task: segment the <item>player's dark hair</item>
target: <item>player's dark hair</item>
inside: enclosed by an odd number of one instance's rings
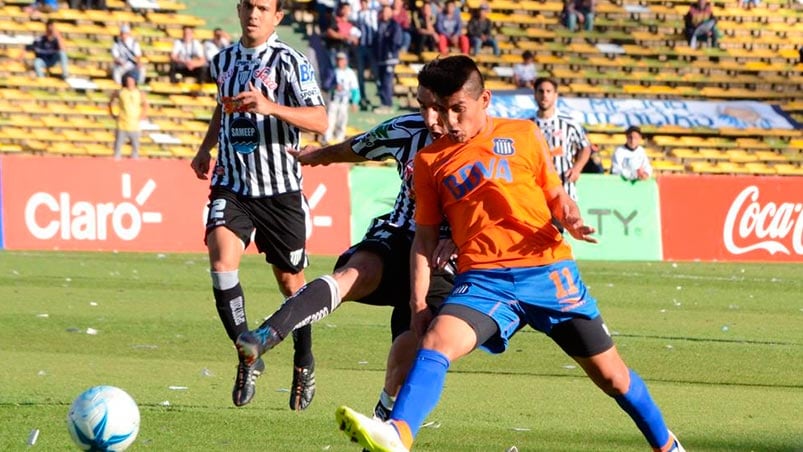
[[[418,80],[419,84],[433,92],[436,96],[447,97],[452,95],[465,87],[466,91],[477,97],[484,89],[484,80],[475,62],[469,57],[462,55],[457,55],[433,60],[425,65],[418,74]]]
[[[557,91],[559,87],[559,83],[553,78],[549,77],[540,77],[535,80],[534,85],[534,90],[538,90],[539,86],[544,83],[547,82],[553,85],[554,89]]]
[[[274,2],[276,5],[276,11],[278,12],[283,10],[284,6],[284,0],[274,0]],[[240,4],[241,2],[242,4],[242,0],[238,0]]]

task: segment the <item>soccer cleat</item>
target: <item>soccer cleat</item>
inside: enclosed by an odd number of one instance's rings
[[[673,443],[671,449],[667,452],[686,452],[682,445],[680,443],[676,436],[670,430],[669,434],[673,439]]]
[[[310,365],[305,367],[294,367],[289,405],[292,410],[299,411],[306,409],[310,405],[315,394],[315,383],[314,362]]]
[[[257,379],[265,369],[265,365],[263,359],[257,358],[252,365],[248,365],[241,359],[237,369],[237,373],[232,393],[232,399],[235,406],[243,406],[249,403],[253,398],[255,394],[255,384]]]
[[[336,418],[339,429],[347,435],[352,442],[357,442],[366,450],[373,452],[409,452],[409,448],[405,447],[397,431],[390,423],[367,417],[345,406],[341,406],[336,411]]]

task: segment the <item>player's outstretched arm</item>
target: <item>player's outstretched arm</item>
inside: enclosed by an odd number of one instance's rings
[[[545,194],[552,214],[575,239],[585,241],[591,243],[597,243],[597,239],[591,235],[596,232],[594,228],[584,224],[580,211],[576,203],[568,195],[562,185],[558,185],[549,190]]]
[[[322,147],[314,145],[308,145],[299,150],[287,148],[287,152],[297,158],[302,165],[317,166],[340,162],[361,162],[369,160],[353,152],[351,145],[353,140],[349,139],[343,142],[333,145]]]

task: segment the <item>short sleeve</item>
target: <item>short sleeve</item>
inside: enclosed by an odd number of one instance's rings
[[[417,224],[424,225],[440,225],[443,219],[443,215],[440,206],[438,195],[431,172],[431,168],[419,153],[414,160],[413,181],[413,193],[416,205],[415,210],[415,220]]]

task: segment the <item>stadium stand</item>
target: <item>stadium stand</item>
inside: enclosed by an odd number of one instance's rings
[[[491,18],[495,24],[502,54],[495,57],[487,48],[476,57],[492,90],[512,89],[512,69],[526,49],[534,52],[539,73],[559,79],[565,96],[600,98],[633,98],[699,100],[756,100],[776,105],[792,119],[803,123],[803,66],[796,46],[803,44],[803,4],[795,0],[763,0],[760,6],[746,11],[732,2],[714,1],[721,37],[720,46],[690,49],[683,36],[683,17],[692,0],[599,0],[593,32],[570,32],[559,24],[561,0],[516,1],[490,0]],[[118,87],[110,79],[111,54],[109,48],[121,25],[130,23],[147,59],[148,75],[149,123],[143,133],[142,156],[190,158],[201,141],[214,105],[215,86],[188,81],[174,84],[168,81],[169,53],[184,24],[196,27],[195,36],[203,41],[213,33],[200,18],[185,13],[185,5],[174,1],[107,0],[108,11],[72,10],[67,6],[34,21],[21,10],[28,0],[10,0],[0,5],[0,152],[111,156],[114,126],[106,108],[110,92]],[[754,174],[803,175],[803,132],[799,129],[722,128],[714,129],[663,126],[642,128],[657,173]],[[42,30],[42,19],[56,19],[67,44],[71,76],[66,82],[57,77],[35,79],[24,47]],[[402,63],[397,68],[395,93],[401,106],[415,107],[416,74],[422,65],[437,55],[425,51],[421,54],[402,54]],[[589,126],[591,140],[599,146],[604,165],[609,168],[612,150],[622,141],[622,128],[611,125]],[[294,0],[291,13],[301,34],[312,32],[315,20],[309,0]],[[467,7],[479,7],[479,0],[467,0]]]

